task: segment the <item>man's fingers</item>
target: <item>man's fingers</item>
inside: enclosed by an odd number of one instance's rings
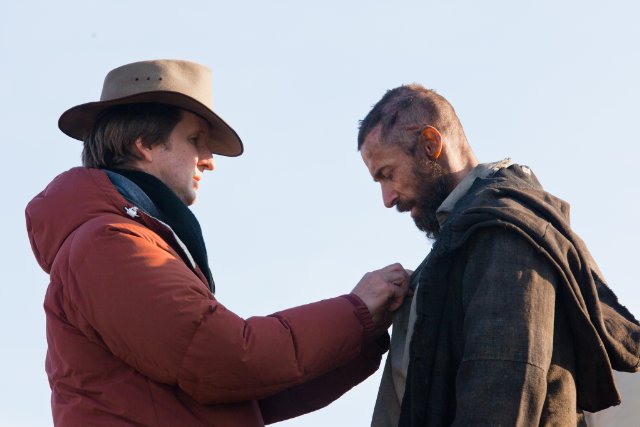
[[[408,288],[403,288],[398,286],[394,286],[394,289],[388,301],[388,308],[390,312],[397,310],[402,304],[406,295]]]
[[[399,271],[403,271],[405,270],[400,263],[393,263],[381,269],[380,271],[384,272]]]
[[[366,273],[354,289],[353,293],[359,296],[365,303],[374,317],[380,315],[377,313],[388,313],[395,310],[402,305],[405,296],[409,290],[410,272],[404,269],[401,264],[395,263],[378,270],[372,272]]]
[[[392,312],[399,308],[402,304],[406,296],[410,290],[409,286],[409,282],[408,278],[399,282],[391,283],[391,293],[388,299],[388,309]]]
[[[383,275],[384,279],[390,283],[394,283],[395,284],[404,282],[408,282],[410,277],[404,269],[395,269],[388,271],[384,272]]]

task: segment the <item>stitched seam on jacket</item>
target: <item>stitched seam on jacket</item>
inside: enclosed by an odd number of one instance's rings
[[[546,373],[547,369],[543,367],[527,361],[518,360],[507,358],[499,358],[483,358],[463,359],[461,364],[471,362],[493,361],[498,362],[498,361],[503,362],[509,362],[528,365],[536,368]]]
[[[207,313],[203,313],[200,321],[194,329],[192,336],[189,340],[189,344],[187,345],[178,365],[178,368],[176,372],[176,382],[178,386],[181,389],[186,392],[182,386],[183,382],[192,383],[198,383],[198,381],[189,380],[185,378],[183,372],[185,369],[185,360],[193,344],[196,334],[198,333],[204,322],[205,316],[213,314],[214,313],[209,312]]]

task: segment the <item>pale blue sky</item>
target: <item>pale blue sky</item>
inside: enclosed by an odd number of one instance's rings
[[[46,345],[42,303],[48,280],[33,258],[25,231],[23,208],[55,175],[78,164],[81,145],[57,130],[57,117],[70,106],[98,99],[104,74],[116,66],[143,59],[178,58],[202,62],[214,70],[214,107],[242,136],[247,153],[238,159],[217,158],[218,169],[203,180],[195,212],[203,227],[220,301],[242,316],[260,315],[350,291],[365,272],[396,261],[414,269],[431,247],[407,216],[383,208],[378,187],[372,182],[356,150],[357,123],[388,88],[415,81],[436,89],[453,103],[481,162],[509,157],[532,168],[547,189],[571,203],[573,227],[582,235],[621,301],[639,315],[640,297],[635,269],[640,238],[637,178],[640,53],[639,5],[632,1],[461,1],[273,1],[199,2],[7,0],[0,7],[0,119],[5,157],[1,180],[7,184],[2,213],[5,235],[0,268],[0,337],[3,386],[0,390],[0,426],[50,426],[49,390],[44,369]],[[368,426],[379,379],[379,373],[326,409],[281,426]]]

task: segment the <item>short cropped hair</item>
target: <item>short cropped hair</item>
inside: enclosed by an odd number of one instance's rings
[[[107,110],[100,115],[92,129],[84,139],[82,158],[83,166],[91,168],[127,168],[136,160],[141,159],[134,149],[134,143],[139,137],[147,148],[157,144],[166,144],[170,134],[182,117],[182,110],[173,106],[155,103],[141,103],[115,106]]]
[[[417,127],[413,131],[422,129],[427,126],[434,126],[442,135],[455,135],[463,131],[462,126],[451,104],[443,97],[434,91],[415,84],[404,85],[387,91],[385,95],[378,101],[364,119],[360,121],[358,137],[358,150],[360,150],[367,136],[377,125],[381,125],[382,138],[385,140],[393,130],[409,131],[411,127]],[[406,139],[396,141],[400,144],[407,144]],[[414,149],[405,145],[406,150],[410,152]]]

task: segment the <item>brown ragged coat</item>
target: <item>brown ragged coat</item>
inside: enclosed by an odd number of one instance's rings
[[[409,368],[400,421],[400,426],[576,426],[582,410],[596,411],[617,404],[620,400],[612,376],[612,369],[633,372],[639,370],[640,350],[640,327],[634,317],[621,305],[608,287],[585,245],[569,226],[568,205],[544,191],[528,168],[514,165],[486,179],[478,179],[449,216],[420,276],[420,286],[416,296],[417,318],[411,344]]]

